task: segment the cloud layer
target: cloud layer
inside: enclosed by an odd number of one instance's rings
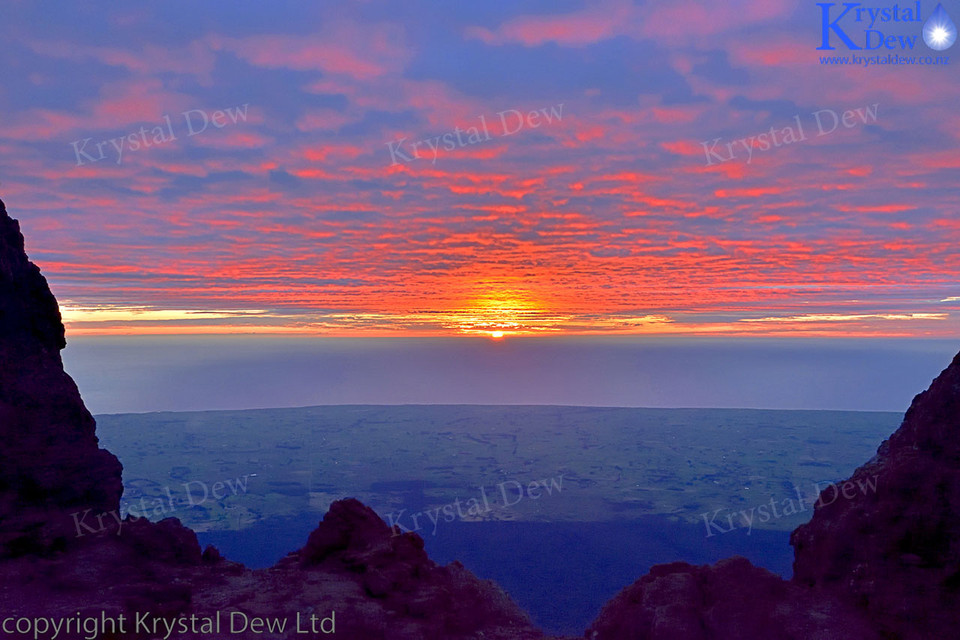
[[[6,74],[0,92],[0,194],[23,225],[31,255],[49,277],[72,333],[296,333],[346,335],[640,333],[663,334],[956,336],[960,306],[960,167],[957,65],[861,68],[819,65],[817,13],[786,2],[678,3],[586,2],[394,3],[375,1],[310,5],[214,2],[114,8],[46,2],[10,4],[0,28],[0,57]]]

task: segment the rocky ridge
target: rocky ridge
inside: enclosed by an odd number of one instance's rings
[[[236,611],[246,616],[288,620],[335,612],[335,637],[360,640],[441,638],[544,639],[521,610],[492,582],[479,580],[457,563],[438,567],[424,552],[422,538],[409,532],[398,536],[371,510],[354,499],[335,502],[303,547],[267,570],[251,570],[222,558],[213,547],[201,552],[196,535],[173,518],[156,523],[131,517],[119,520],[122,466],[112,454],[98,447],[93,416],[85,408],[73,380],[64,372],[60,352],[66,343],[58,305],[39,269],[28,260],[19,226],[0,201],[0,432],[3,442],[0,464],[0,613],[15,618],[126,617],[126,628],[103,637],[120,638],[155,637],[134,625],[136,614],[148,615],[148,621],[214,617]],[[230,638],[304,638],[289,627],[273,633],[240,632]],[[210,639],[212,634],[191,626],[173,637]],[[62,633],[59,638],[83,638],[82,633]]]

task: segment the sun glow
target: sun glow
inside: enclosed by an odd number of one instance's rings
[[[557,325],[561,319],[550,313],[527,293],[515,291],[493,291],[476,297],[465,304],[463,308],[456,311],[456,321],[454,327],[458,333],[486,336],[493,339],[500,339],[508,335],[530,335],[559,330]]]

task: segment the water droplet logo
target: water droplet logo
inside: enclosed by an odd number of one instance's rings
[[[944,9],[942,4],[938,4],[930,17],[924,24],[923,29],[923,37],[924,41],[929,48],[938,51],[942,51],[951,47],[955,42],[957,38],[957,28]]]

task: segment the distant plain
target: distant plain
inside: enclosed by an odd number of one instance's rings
[[[547,406],[412,405],[392,406],[341,405],[285,409],[99,415],[97,419],[101,444],[117,454],[124,466],[125,507],[153,519],[175,516],[199,533],[202,542],[216,544],[229,558],[254,566],[267,566],[301,545],[334,499],[357,497],[389,521],[421,534],[432,557],[441,562],[458,559],[483,578],[495,578],[543,627],[556,632],[578,631],[596,614],[596,607],[655,563],[683,560],[704,564],[737,552],[782,575],[790,576],[789,531],[810,517],[817,489],[849,476],[898,425],[902,414],[886,412],[712,409],[653,409]],[[748,525],[740,516],[725,522],[724,517],[768,503],[797,504],[798,494],[808,501],[804,510]],[[557,582],[578,585],[561,596],[535,586]]]

